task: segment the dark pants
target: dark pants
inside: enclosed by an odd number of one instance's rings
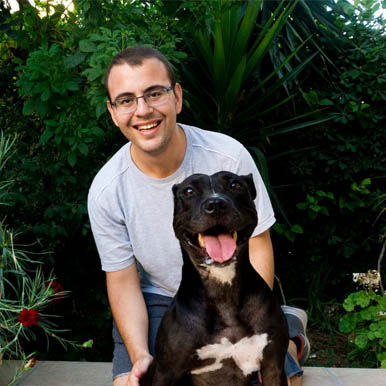
[[[172,298],[156,294],[144,293],[145,302],[148,310],[149,320],[149,349],[151,354],[154,355],[155,340],[162,317],[168,308],[172,300]],[[113,368],[113,378],[122,375],[128,374],[131,370],[132,366],[128,353],[116,326],[115,321],[113,321],[113,335],[114,345]]]

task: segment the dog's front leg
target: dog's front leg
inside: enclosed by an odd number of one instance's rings
[[[268,362],[262,366],[262,372],[261,370],[262,376],[263,386],[287,386],[288,384],[287,378],[284,370],[282,366],[278,366],[277,363],[273,362]]]
[[[170,366],[166,367],[162,366],[156,360],[151,367],[148,372],[141,381],[141,386],[189,386],[188,380],[184,381],[182,375],[181,376],[174,365],[172,368]]]

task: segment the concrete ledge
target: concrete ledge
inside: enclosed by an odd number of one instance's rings
[[[36,366],[29,370],[16,382],[15,386],[112,386],[111,376],[112,363],[88,362],[73,362],[43,361],[37,363]],[[313,367],[304,367],[303,386],[386,386],[386,370],[380,369],[329,368]],[[0,368],[0,386],[5,386],[12,378],[18,363],[17,361],[4,361]]]
[[[386,370],[382,369],[345,368],[333,368],[311,367],[304,367],[303,386],[378,386],[386,386]]]
[[[15,384],[15,386],[112,386],[112,363],[91,362],[49,361],[39,361],[34,367],[25,372],[21,378]],[[18,361],[3,361],[3,365],[0,366],[0,386],[5,386],[11,380],[18,365]]]

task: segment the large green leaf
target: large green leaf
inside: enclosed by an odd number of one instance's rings
[[[336,115],[328,115],[326,117],[309,121],[296,124],[289,127],[273,131],[272,133],[268,134],[268,136],[273,136],[286,133],[297,130],[307,127],[311,127],[330,120],[336,118]]]
[[[214,33],[213,37],[214,45],[214,50],[213,71],[214,81],[218,95],[223,95],[226,88],[226,82],[223,80],[227,78],[226,66],[226,62],[224,49],[224,45],[222,35],[222,30],[220,22],[216,22],[214,28]]]
[[[255,1],[248,1],[246,10],[243,18],[237,35],[232,50],[230,54],[230,64],[231,62],[230,70],[233,71],[237,66],[239,61],[245,54],[247,50],[247,46],[256,23],[256,19],[258,15],[261,4],[261,0]]]
[[[246,66],[246,55],[244,55],[241,60],[235,72],[232,77],[229,85],[225,95],[225,99],[226,103],[225,106],[225,110],[229,112],[232,110],[236,100],[240,92],[240,89],[245,70]]]
[[[291,12],[296,6],[297,0],[287,9],[285,8],[277,19],[272,26],[272,27],[263,32],[266,32],[263,38],[260,43],[256,48],[248,61],[246,70],[244,75],[246,79],[261,61],[268,51],[271,45],[281,30]],[[284,1],[280,4],[283,5]]]
[[[213,54],[210,45],[210,40],[209,40],[207,35],[205,34],[203,30],[198,30],[195,34],[194,36],[196,45],[201,53],[201,55],[204,59],[208,67],[209,71],[213,74]]]

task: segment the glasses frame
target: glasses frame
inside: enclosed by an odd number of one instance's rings
[[[145,94],[142,95],[137,97],[133,97],[135,98],[135,108],[130,113],[134,112],[137,109],[138,105],[138,99],[143,98],[146,104],[150,107],[152,107],[152,106],[148,104]],[[175,85],[172,85],[168,87],[163,86],[159,86],[157,87],[165,89],[166,93],[166,95],[169,91],[174,90]],[[117,100],[113,102],[110,99],[110,104],[117,109],[117,113],[118,111],[118,109]]]

